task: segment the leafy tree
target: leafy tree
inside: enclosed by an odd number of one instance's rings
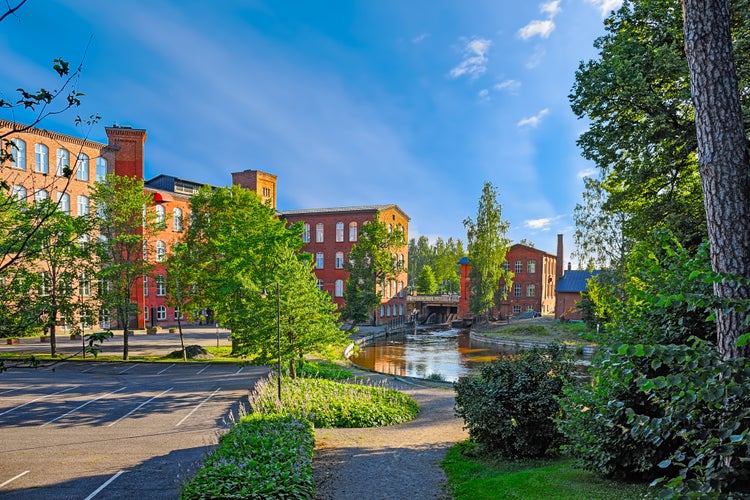
[[[438,287],[438,293],[454,293],[460,290],[459,268],[458,261],[466,255],[463,246],[461,239],[455,240],[451,237],[446,240],[440,237],[436,238],[435,244],[431,244],[426,236],[420,236],[417,240],[411,239],[409,243],[409,275],[412,286],[416,288],[416,283],[422,269],[426,264],[432,268]]]
[[[265,205],[255,193],[238,186],[213,190],[204,187],[191,201],[193,217],[185,242],[195,271],[196,289],[192,298],[198,303],[215,308],[218,320],[232,331],[233,353],[251,355],[264,364],[280,359],[289,365],[292,375],[296,373],[294,361],[314,349],[345,338],[336,323],[335,306],[326,292],[318,289],[309,254],[302,254],[302,225],[298,224],[288,227],[277,218],[273,209]],[[281,333],[280,353],[277,336]]]
[[[150,209],[153,203],[153,197],[144,191],[143,179],[109,174],[103,182],[96,183],[91,192],[91,199],[96,207],[91,216],[99,235],[96,241],[96,249],[99,260],[100,298],[103,310],[115,310],[118,322],[123,329],[123,359],[127,361],[129,354],[128,350],[129,324],[131,315],[139,313],[132,300],[135,283],[153,269],[153,262],[148,257],[147,242],[157,229],[157,225],[154,211]]]
[[[469,307],[472,313],[480,317],[485,317],[495,308],[501,280],[505,281],[506,291],[511,285],[511,276],[502,266],[511,243],[505,235],[509,227],[509,222],[502,220],[502,208],[498,201],[496,188],[491,183],[485,182],[479,202],[476,219],[467,218],[463,223],[467,230],[468,249],[469,259],[471,263],[470,280],[470,300]]]
[[[437,285],[434,274],[430,265],[424,265],[417,279],[417,289],[418,293],[429,295],[435,294],[437,291]]]
[[[372,220],[363,225],[359,241],[352,248],[349,254],[349,262],[344,266],[349,274],[346,282],[344,294],[345,304],[341,312],[341,316],[356,323],[361,323],[369,321],[374,310],[380,304],[382,296],[382,288],[388,280],[395,279],[403,270],[403,264],[393,256],[406,244],[404,233],[402,229],[396,228],[389,229],[385,222],[380,221],[377,213]]]
[[[408,273],[411,285],[416,290],[417,282],[417,278],[423,266],[431,263],[433,254],[429,239],[427,236],[422,235],[416,240],[412,238],[409,242],[408,251],[409,258],[408,261]]]
[[[748,130],[743,122],[743,113],[732,41],[730,12],[727,0],[713,0],[706,2],[683,0],[685,46],[689,67],[698,143],[698,153],[711,249],[711,263],[714,271],[739,278],[714,283],[714,291],[720,299],[750,299],[750,200],[750,148],[748,144]],[[719,310],[717,317],[718,344],[724,358],[750,356],[750,343],[738,344],[739,337],[747,331],[748,323],[747,310]]]
[[[178,311],[177,321],[183,360],[187,360],[182,323],[182,316],[187,312],[197,286],[196,265],[195,259],[187,245],[183,243],[177,243],[174,247],[174,251],[168,256],[166,264],[166,300],[168,305]]]

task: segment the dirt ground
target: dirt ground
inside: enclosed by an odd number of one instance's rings
[[[389,386],[401,390],[415,399],[422,409],[416,419],[409,423],[378,428],[334,429],[316,429],[316,453],[313,464],[318,499],[405,499],[414,500],[451,498],[446,489],[446,478],[440,464],[450,446],[467,438],[468,434],[462,429],[464,421],[454,416],[454,391],[452,386],[416,382],[370,374],[371,378],[381,380],[386,379]]]

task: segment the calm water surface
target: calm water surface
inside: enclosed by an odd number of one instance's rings
[[[476,342],[470,339],[468,331],[451,329],[440,331],[421,331],[417,334],[400,334],[379,339],[359,349],[358,355],[349,358],[353,363],[362,367],[384,373],[412,377],[427,378],[437,373],[446,381],[456,381],[462,377],[478,373],[481,365],[508,353],[498,346]]]

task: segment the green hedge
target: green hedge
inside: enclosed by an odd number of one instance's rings
[[[221,438],[218,446],[207,459],[204,466],[184,488],[181,495],[181,499],[229,499],[233,498],[252,499],[283,498],[298,499],[314,497],[314,484],[312,466],[312,458],[314,450],[314,431],[310,422],[287,415],[253,414],[242,418],[239,424]]]

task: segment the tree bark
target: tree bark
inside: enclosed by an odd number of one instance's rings
[[[732,47],[728,0],[682,0],[684,20],[685,49],[689,67],[692,97],[695,109],[699,164],[704,196],[713,271],[750,279],[750,157],[743,124],[738,82]],[[737,339],[747,330],[744,325],[747,313],[743,311],[717,312],[717,343],[723,358],[747,356],[750,352],[750,346],[737,347]],[[714,293],[720,300],[750,299],[750,287],[730,278],[714,285]]]

